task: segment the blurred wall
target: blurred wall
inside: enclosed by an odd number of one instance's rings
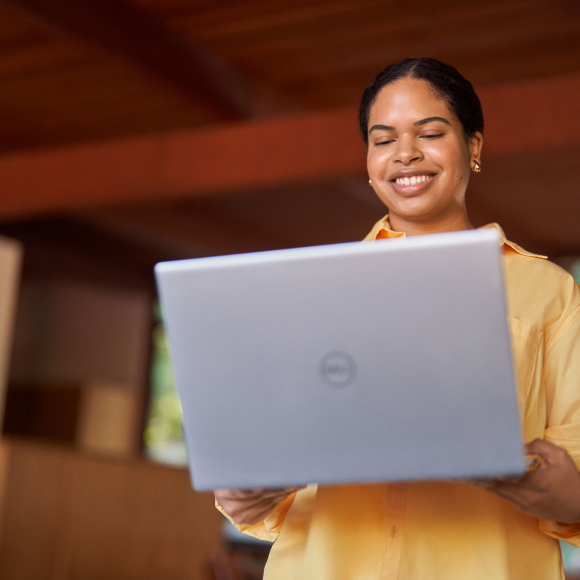
[[[138,388],[143,385],[150,330],[150,299],[148,294],[63,282],[24,283],[21,292],[14,338],[14,351],[10,376],[11,383],[70,384],[83,384],[98,381],[121,385],[127,388]]]

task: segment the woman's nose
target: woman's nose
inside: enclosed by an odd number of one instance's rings
[[[398,146],[394,160],[400,162],[405,165],[407,165],[414,161],[422,159],[422,153],[415,139],[410,137],[403,137],[398,140]]]

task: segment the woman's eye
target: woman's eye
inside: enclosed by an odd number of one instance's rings
[[[375,142],[375,146],[384,145],[386,145],[391,143],[395,140],[381,140],[383,141],[379,141]]]
[[[443,134],[427,134],[427,135],[420,136],[425,139],[435,139],[439,138],[443,136]]]

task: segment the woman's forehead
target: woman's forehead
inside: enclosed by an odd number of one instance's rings
[[[458,121],[446,102],[432,87],[428,82],[420,79],[407,78],[398,80],[382,88],[370,109],[369,120],[384,122],[388,120],[410,121],[414,122],[421,119],[431,117],[445,117],[449,122]]]

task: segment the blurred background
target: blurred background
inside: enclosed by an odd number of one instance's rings
[[[402,58],[432,56],[451,64],[472,81],[483,103],[486,125],[482,173],[472,178],[467,200],[473,225],[499,221],[510,239],[561,264],[580,280],[580,4],[572,0],[401,1],[357,0],[1,0],[0,9],[0,379],[4,417],[0,457],[0,579],[161,579],[239,580],[260,578],[268,545],[241,542],[214,508],[212,496],[191,491],[181,430],[181,415],[151,269],[157,261],[359,240],[386,211],[367,184],[365,150],[357,129],[357,106],[363,89],[382,68]],[[568,578],[580,577],[580,553],[563,543]]]

